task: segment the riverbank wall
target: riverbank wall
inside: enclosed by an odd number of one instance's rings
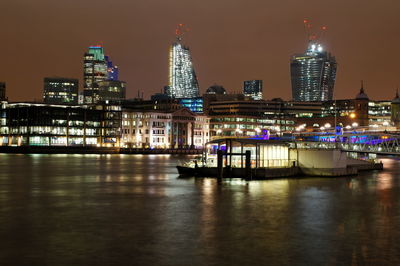
[[[105,147],[78,147],[54,146],[50,147],[46,146],[0,146],[0,153],[37,154],[201,154],[203,150],[199,149],[143,149],[127,148]]]

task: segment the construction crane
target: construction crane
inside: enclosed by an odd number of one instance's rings
[[[313,42],[318,43],[322,42],[323,38],[325,37],[325,33],[327,29],[327,26],[321,26],[319,29],[319,31],[315,32],[312,25],[308,19],[304,19],[303,22],[305,33],[309,42]]]
[[[182,40],[183,35],[189,31],[189,30],[190,29],[183,24],[178,24],[176,28],[175,33],[177,40],[180,41]]]

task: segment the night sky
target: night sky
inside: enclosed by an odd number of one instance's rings
[[[291,54],[303,52],[307,45],[307,38],[303,28],[303,18],[309,19],[316,28],[325,25],[329,27],[323,44],[337,59],[338,67],[335,98],[353,98],[360,88],[360,79],[364,80],[366,92],[373,99],[392,99],[400,82],[400,0],[218,0],[23,0],[1,0],[0,32],[1,43],[0,81],[7,82],[7,94],[10,101],[25,101],[40,100],[42,96],[43,78],[47,76],[55,76],[79,78],[82,88],[82,57],[88,46],[94,44],[103,44],[106,53],[120,69],[120,79],[127,82],[127,98],[136,97],[138,89],[145,92],[145,98],[161,90],[168,82],[168,47],[174,40],[175,27],[179,23],[185,23],[191,30],[183,38],[190,47],[202,93],[214,83],[221,84],[231,92],[241,90],[243,81],[250,79],[264,79],[264,99],[278,98],[291,99],[289,63]]]

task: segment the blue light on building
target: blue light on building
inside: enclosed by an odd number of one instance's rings
[[[201,97],[196,97],[194,98],[183,98],[179,99],[179,104],[183,105],[182,106],[187,108],[191,110],[192,112],[197,113],[203,113],[203,98]]]

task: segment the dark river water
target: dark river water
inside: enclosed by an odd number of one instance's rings
[[[188,158],[165,155],[12,155],[0,154],[0,265],[400,265],[400,161],[396,159],[383,159],[385,170],[378,172],[363,172],[358,177],[338,178],[309,178],[246,182],[239,180],[227,180],[220,183],[213,179],[179,179],[175,167],[178,162]]]

